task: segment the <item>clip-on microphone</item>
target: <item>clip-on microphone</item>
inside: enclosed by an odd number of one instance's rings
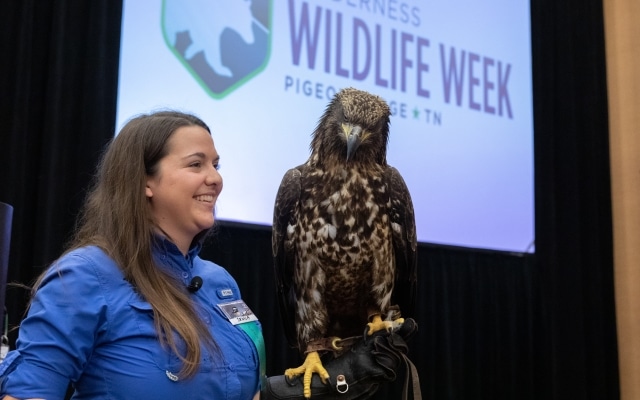
[[[191,281],[187,288],[189,292],[194,293],[198,291],[202,286],[203,282],[202,278],[198,276],[194,276]]]

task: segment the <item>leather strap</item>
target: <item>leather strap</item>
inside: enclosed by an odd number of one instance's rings
[[[405,380],[404,382],[402,400],[408,400],[409,381],[411,378],[412,384],[412,391],[414,400],[421,400],[422,398],[420,386],[419,377],[417,369],[413,363],[406,355],[402,354],[402,355],[406,369]]]
[[[354,336],[348,338],[342,339],[338,337],[330,337],[318,339],[313,340],[308,342],[306,347],[305,354],[316,351],[317,352],[323,351],[340,353],[347,350],[360,340],[363,338]]]

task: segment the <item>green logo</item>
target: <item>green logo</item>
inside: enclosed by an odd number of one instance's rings
[[[211,97],[218,99],[223,98],[264,70],[268,62],[271,48],[271,26],[272,0],[228,0],[222,1],[200,0],[191,1],[177,0],[163,0],[162,15],[162,29],[165,42],[175,55],[194,78]]]

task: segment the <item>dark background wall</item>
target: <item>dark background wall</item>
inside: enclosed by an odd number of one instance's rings
[[[535,147],[536,254],[518,254],[423,244],[419,247],[419,304],[415,317],[421,330],[411,343],[411,356],[419,370],[423,393],[427,399],[619,399],[614,300],[605,58],[602,2],[597,0],[531,0],[532,29]],[[8,282],[28,284],[59,254],[71,230],[99,154],[114,132],[122,2],[114,0],[74,1],[9,0],[0,5],[0,201],[14,206]],[[269,227],[220,223],[218,235],[206,245],[202,255],[224,265],[237,279],[244,297],[262,321],[267,344],[268,374],[275,375],[299,361],[296,354],[286,347],[276,309],[271,260]],[[18,325],[29,296],[26,290],[8,286],[6,300],[11,326]]]

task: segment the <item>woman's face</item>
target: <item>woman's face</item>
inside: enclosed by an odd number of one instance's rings
[[[214,206],[223,185],[221,176],[218,171],[219,157],[210,134],[204,128],[197,126],[180,127],[172,134],[167,143],[169,153],[159,161],[157,173],[148,177],[145,192],[150,201],[151,212],[158,227],[170,237],[185,255],[195,235],[213,226],[214,220]]]

